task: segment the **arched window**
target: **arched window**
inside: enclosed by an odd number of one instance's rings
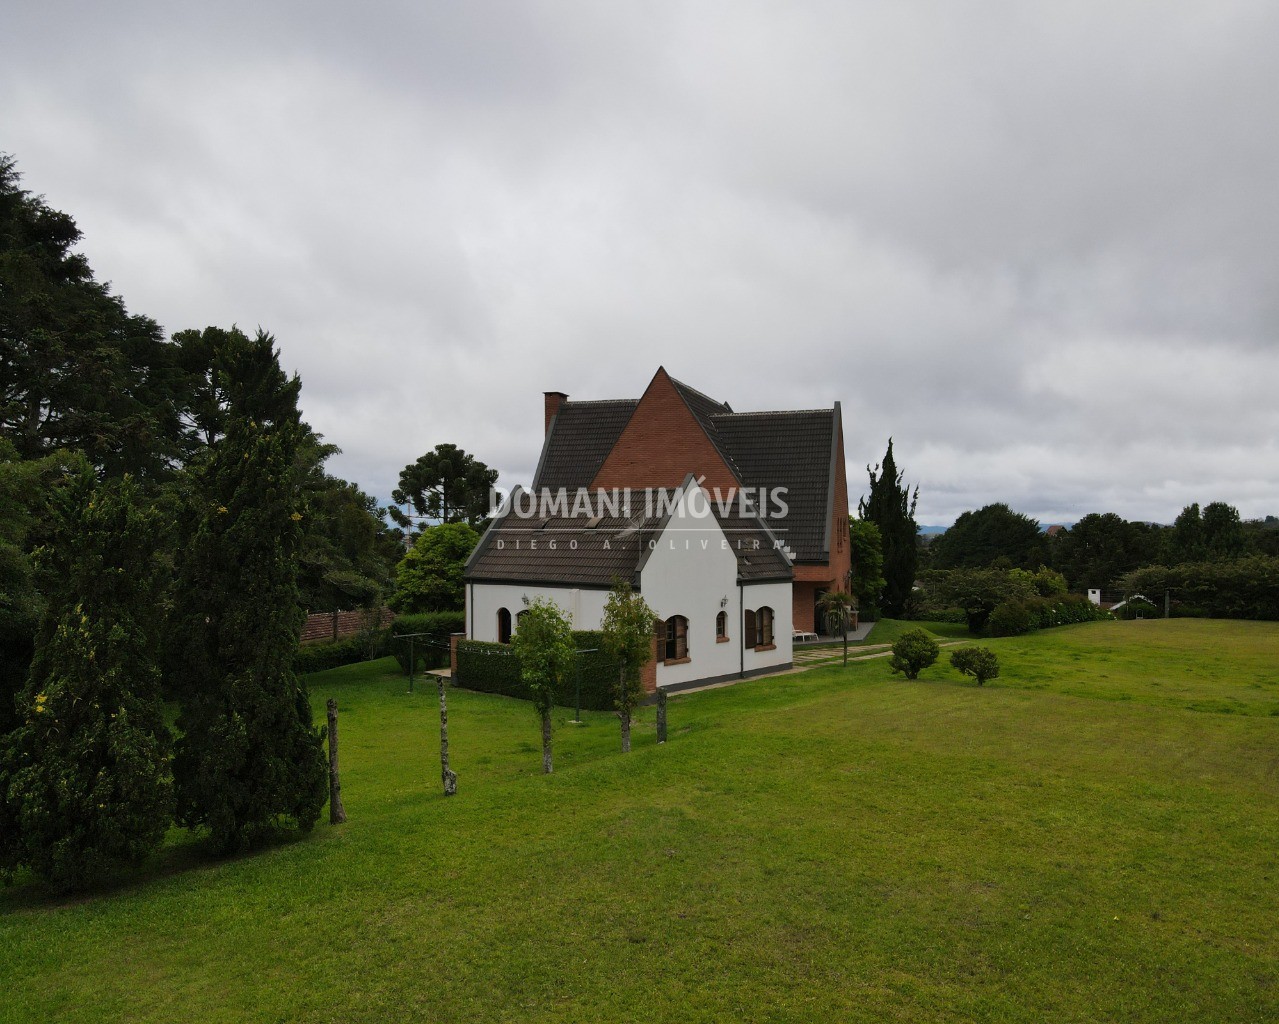
[[[757,639],[757,646],[768,646],[774,644],[774,613],[772,607],[762,607],[756,611]]]
[[[665,623],[665,639],[662,659],[666,662],[678,661],[688,658],[687,636],[688,632],[688,621],[685,617],[676,615],[667,619]]]
[[[521,622],[528,613],[527,608],[517,613],[514,620],[514,626],[516,633],[519,630]]]
[[[512,621],[510,611],[505,607],[498,609],[497,616],[497,643],[509,644],[511,640],[512,630]]]
[[[716,638],[717,642],[724,642],[728,640],[727,631],[727,615],[726,611],[721,610],[716,617]]]
[[[746,649],[768,647],[774,645],[774,612],[772,608],[765,606],[753,611],[747,609],[744,614],[744,622],[743,645]]]

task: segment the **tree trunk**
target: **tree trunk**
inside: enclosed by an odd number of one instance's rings
[[[553,770],[552,761],[552,732],[551,715],[549,709],[542,712],[543,770],[544,774],[551,774]]]
[[[330,819],[331,824],[344,823],[347,819],[341,797],[338,751],[338,728],[337,701],[330,697],[327,702],[328,737],[329,757]]]
[[[659,687],[657,691],[657,742],[660,744],[665,743],[667,738],[667,695],[665,690]]]
[[[618,712],[621,725],[621,748],[623,753],[629,753],[631,744],[631,712],[629,706]]]
[[[441,777],[445,796],[455,795],[457,790],[457,778],[456,773],[452,771],[449,765],[448,730],[448,722],[444,679],[441,675],[438,680],[440,711],[440,743]]]

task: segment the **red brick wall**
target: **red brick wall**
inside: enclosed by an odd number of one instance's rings
[[[644,667],[641,674],[641,681],[644,692],[651,694],[655,692],[657,688],[656,680],[657,664],[659,653],[659,639],[656,632],[653,639],[653,657]]]
[[[591,484],[592,488],[616,488],[678,487],[688,473],[705,477],[704,487],[724,490],[741,486],[672,384],[664,369],[659,369],[633,413],[629,422]]]
[[[355,635],[368,628],[370,613],[365,610],[315,613],[308,615],[301,636],[302,643],[331,641]],[[381,624],[384,628],[390,625],[395,616],[389,609],[382,609]]]

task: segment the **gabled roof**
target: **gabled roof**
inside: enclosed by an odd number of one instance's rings
[[[830,409],[741,413],[671,377],[671,383],[741,486],[752,489],[785,487],[788,513],[784,520],[771,519],[770,526],[793,552],[796,562],[825,562],[829,559],[840,423],[838,405]],[[638,400],[563,402],[547,435],[533,489],[589,487],[635,411]]]
[[[548,433],[534,481],[535,491],[547,486],[552,489],[588,486],[625,427],[638,403],[637,399],[562,402]]]
[[[660,537],[670,521],[671,513],[646,515],[642,497],[632,515],[604,516],[591,526],[581,516],[521,517],[509,513],[489,527],[466,565],[465,578],[468,582],[516,583],[562,585],[590,588],[609,588],[619,579],[639,585],[638,573],[650,550],[649,542]],[[738,579],[743,583],[792,578],[793,572],[786,554],[777,548],[774,535],[756,516],[742,515],[736,506],[726,512],[713,506],[711,513],[725,534],[738,560]],[[653,493],[671,497],[674,488]],[[654,509],[664,506],[654,497]]]

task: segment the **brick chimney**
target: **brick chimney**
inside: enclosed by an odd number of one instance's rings
[[[552,421],[560,407],[568,398],[567,394],[555,391],[544,392],[545,406],[545,433],[549,434]]]

